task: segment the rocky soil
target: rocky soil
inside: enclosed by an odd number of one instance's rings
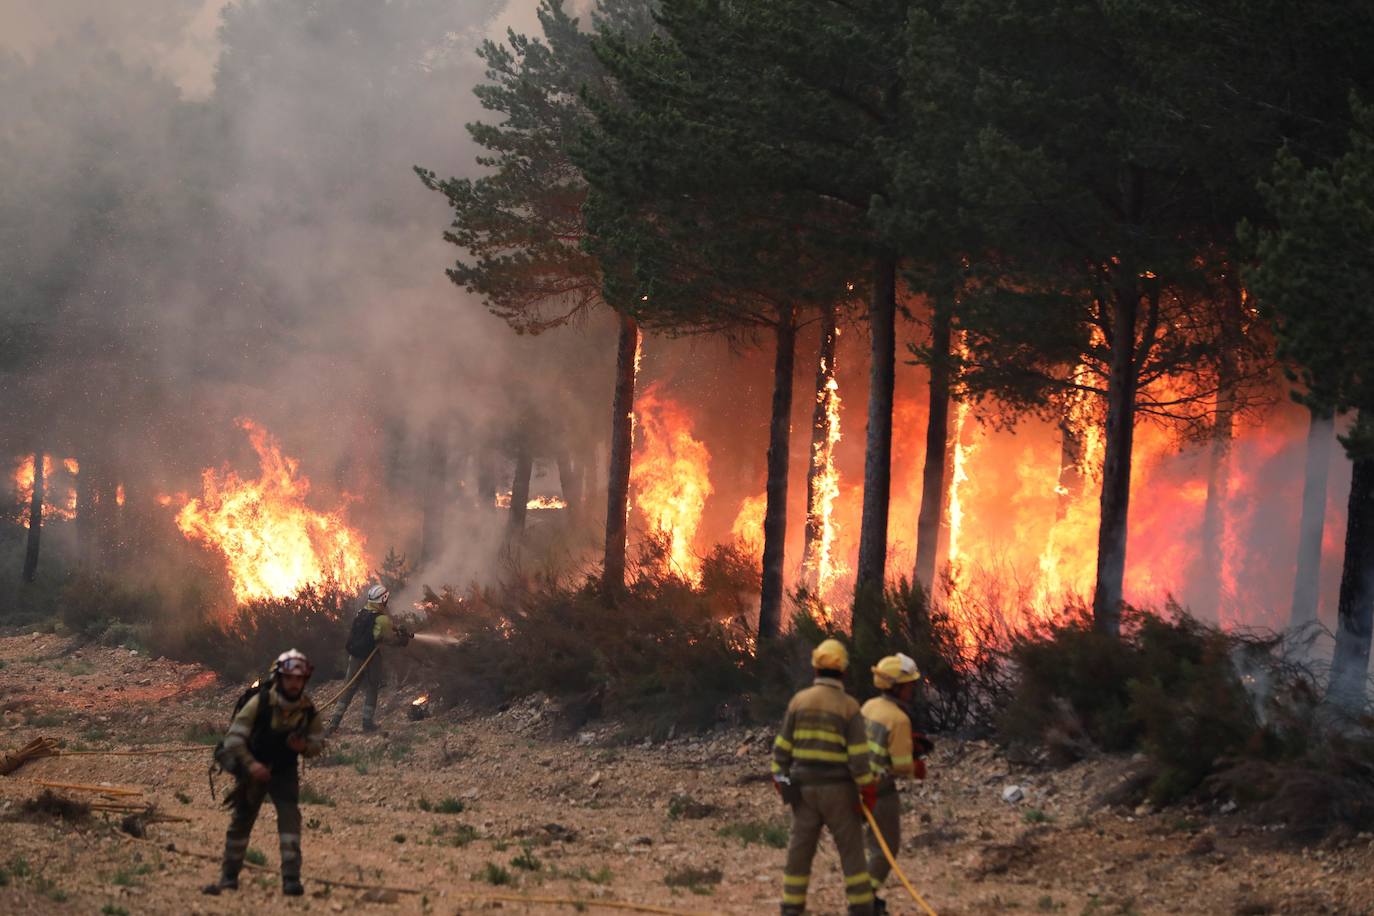
[[[237,894],[205,897],[197,890],[217,873],[217,865],[184,853],[218,854],[228,817],[210,798],[205,752],[164,756],[82,756],[34,761],[0,782],[0,913],[159,914],[297,912],[573,912],[565,905],[527,898],[576,898],[594,913],[596,901],[629,901],[695,913],[775,913],[787,820],[766,779],[770,731],[733,729],[654,744],[625,744],[613,725],[554,741],[550,705],[532,700],[485,718],[454,708],[411,722],[405,710],[419,689],[388,690],[382,706],[383,734],[362,737],[353,709],[327,757],[303,770],[306,897],[280,898],[276,875],[275,816],[266,805],[252,842],[266,864]],[[1365,835],[1336,838],[1316,848],[1293,848],[1276,831],[1215,810],[1122,810],[1101,800],[1130,770],[1131,760],[1104,757],[1059,770],[1014,765],[987,743],[941,740],[925,783],[905,796],[903,868],[941,916],[990,913],[1374,914],[1374,840]],[[0,754],[42,734],[64,740],[69,749],[130,749],[213,741],[243,685],[224,684],[202,669],[117,648],[79,647],[50,633],[0,637]],[[97,813],[68,820],[23,806],[43,790],[34,780],[136,787],[160,812],[186,821],[148,824],[143,842],[120,831],[121,815]],[[825,848],[815,864],[811,905],[816,914],[843,913],[841,876],[833,849]],[[886,894],[894,913],[920,912],[894,881]],[[320,878],[414,890],[365,890],[321,885]],[[312,685],[316,697],[332,696],[336,683]]]

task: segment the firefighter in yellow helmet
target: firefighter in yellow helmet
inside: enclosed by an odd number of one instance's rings
[[[900,843],[900,798],[897,787],[897,778],[925,779],[925,762],[919,757],[931,750],[932,745],[924,735],[914,732],[907,708],[911,702],[920,673],[913,659],[901,653],[881,659],[872,669],[874,687],[883,692],[864,703],[862,709],[874,772],[878,779],[876,803],[871,812],[893,855],[897,855]],[[875,916],[887,913],[886,905],[876,894],[890,873],[890,866],[870,826],[867,831],[868,869],[872,881]]]
[[[849,916],[870,916],[873,912],[873,889],[865,858],[860,803],[872,809],[876,801],[876,780],[870,764],[867,733],[857,700],[845,692],[843,680],[848,666],[848,652],[840,641],[827,638],[812,653],[815,681],[791,699],[774,745],[772,769],[775,787],[792,810],[790,841],[785,868],[781,911],[784,916],[799,916],[805,909],[812,862],[823,826],[829,830],[837,846],[843,868]]]

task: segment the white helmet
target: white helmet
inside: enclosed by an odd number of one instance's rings
[[[286,674],[299,674],[308,679],[313,673],[313,666],[302,652],[293,648],[279,655],[274,664],[272,670],[273,675]]]
[[[386,604],[389,600],[390,594],[388,589],[384,585],[378,584],[371,587],[367,594],[368,601],[373,603]]]

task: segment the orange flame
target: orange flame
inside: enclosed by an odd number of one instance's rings
[[[116,485],[115,495],[115,499],[117,506],[122,507],[125,505],[126,498],[124,485],[120,483]]]
[[[412,701],[412,706],[421,706],[427,703],[429,699],[428,694],[423,694]]]
[[[277,441],[253,420],[241,419],[237,424],[247,432],[260,463],[261,473],[257,480],[243,480],[231,469],[207,469],[202,473],[203,496],[187,499],[184,495],[175,522],[187,538],[200,541],[224,555],[235,598],[239,601],[292,595],[304,585],[332,577],[348,588],[363,583],[367,575],[362,536],[343,521],[342,509],[323,514],[304,504],[310,487],[308,479],[298,475],[298,461],[283,454]]]
[[[540,510],[565,509],[567,505],[564,499],[554,496],[536,496],[528,499],[526,505],[527,510]],[[507,509],[511,507],[513,494],[509,491],[496,493],[496,508]]]
[[[767,503],[766,493],[746,497],[742,500],[731,530],[731,537],[756,554],[762,553],[764,538],[763,529]]]
[[[79,472],[79,463],[74,457],[61,460],[66,479],[55,479],[55,463],[52,455],[46,453],[43,457],[44,488],[43,513],[45,520],[58,520],[71,521],[77,517],[78,496],[73,480]],[[30,511],[34,488],[34,467],[32,454],[14,458],[14,470],[11,475],[21,524],[26,529],[30,524]]]
[[[693,436],[691,418],[677,402],[659,396],[655,387],[650,387],[638,400],[635,412],[637,422],[634,459],[631,470],[631,484],[634,490],[634,503],[652,530],[662,533],[668,540],[668,560],[674,572],[696,582],[700,576],[700,562],[693,552],[693,545],[706,503],[713,490],[709,477],[710,455],[705,445]]]

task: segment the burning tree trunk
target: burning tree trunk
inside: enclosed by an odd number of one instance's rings
[[[633,441],[635,387],[641,338],[636,320],[623,314],[620,322],[609,463],[606,526],[602,587],[605,598],[612,602],[624,586],[627,520],[631,456]]]
[[[558,450],[556,458],[563,497],[569,517],[575,521],[581,516],[583,498],[582,483],[582,467],[574,467],[571,453],[566,446],[561,446]]]
[[[878,623],[876,617],[881,603],[885,580],[886,546],[889,506],[893,404],[895,373],[896,258],[887,252],[875,258],[869,320],[871,337],[871,361],[866,440],[863,500],[852,626],[856,638],[862,632],[875,633]]]
[[[1289,629],[1295,631],[1315,623],[1318,617],[1320,568],[1330,461],[1334,439],[1334,425],[1332,417],[1313,410],[1311,414],[1306,446],[1304,484],[1299,536],[1299,548]]]
[[[1209,456],[1206,499],[1200,537],[1199,563],[1197,580],[1201,585],[1202,591],[1197,610],[1219,620],[1223,576],[1226,500],[1229,487],[1231,446],[1233,437],[1236,396],[1235,369],[1223,353],[1218,380],[1218,394]]]
[[[761,597],[758,632],[760,640],[774,638],[779,632],[783,596],[791,417],[796,330],[794,307],[790,304],[779,306],[776,333],[776,347],[770,435],[767,459],[766,507],[764,521]]]
[[[443,426],[436,423],[431,429],[428,437],[422,494],[422,523],[420,561],[422,566],[436,559],[439,553],[443,534],[446,505],[449,494],[448,487],[448,455]]]
[[[1374,457],[1360,456],[1353,461],[1351,487],[1348,505],[1345,550],[1339,596],[1336,642],[1332,663],[1328,700],[1347,711],[1356,712],[1362,709],[1366,691],[1372,631],[1374,627]]]
[[[1111,351],[1108,380],[1105,443],[1093,611],[1094,626],[1100,632],[1115,636],[1119,634],[1123,598],[1136,392],[1138,382],[1135,339],[1136,322],[1139,310],[1139,292],[1134,274],[1123,265],[1116,289],[1110,336]]]
[[[952,313],[948,305],[936,300],[932,320],[932,335],[930,348],[929,411],[923,472],[923,484],[917,532],[917,550],[913,578],[930,595],[936,573],[941,527],[946,499],[946,474],[950,393],[952,373],[951,352]]]
[[[473,455],[476,463],[476,504],[478,508],[489,512],[495,509],[498,485],[498,479],[495,466],[496,462],[495,456],[490,448],[484,446]]]
[[[1059,423],[1061,446],[1061,454],[1056,492],[1058,496],[1056,514],[1056,521],[1064,520],[1082,485],[1083,440],[1071,417],[1067,415]]]
[[[522,433],[517,444],[514,467],[514,478],[512,484],[508,527],[511,534],[518,534],[524,531],[527,514],[533,465],[532,450],[526,433]]]
[[[31,583],[35,580],[39,556],[42,522],[42,514],[45,486],[43,453],[41,449],[34,451],[33,464],[33,486],[30,507],[28,534],[22,576],[24,582]]]
[[[825,552],[830,546],[824,542],[827,506],[822,503],[827,499],[825,478],[833,469],[833,446],[836,439],[833,406],[837,394],[835,379],[836,366],[835,361],[837,338],[836,307],[831,303],[823,308],[821,325],[807,482],[807,509],[802,560],[803,582],[808,590],[818,595],[822,587],[822,564],[826,562]]]

